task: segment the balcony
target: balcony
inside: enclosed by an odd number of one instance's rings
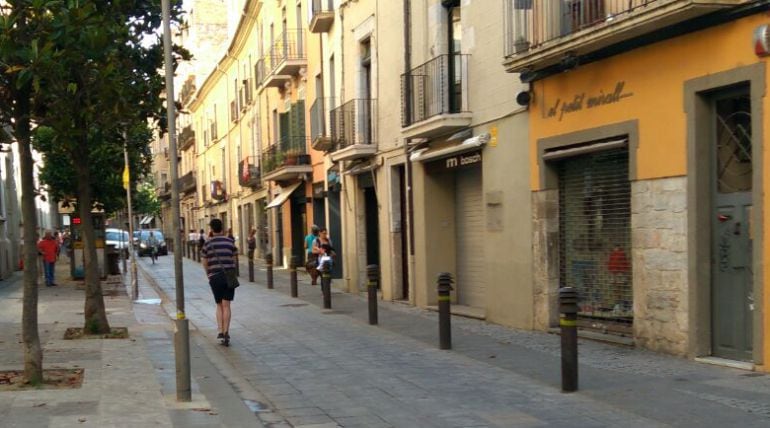
[[[336,102],[335,98],[317,98],[310,108],[311,132],[311,145],[314,150],[329,152],[333,147],[333,142],[331,136],[331,125],[330,114],[332,110],[336,106]]]
[[[215,180],[210,182],[210,195],[212,200],[218,202],[226,201],[227,197],[227,193],[225,187],[225,183],[219,180]]]
[[[259,167],[257,164],[258,157],[254,156],[250,156],[239,162],[239,183],[242,187],[261,188],[262,184],[261,176]]]
[[[334,13],[333,0],[311,0],[312,2],[310,10],[310,17],[309,30],[313,33],[324,33],[329,31],[334,21]]]
[[[370,99],[354,99],[331,111],[331,134],[334,145],[334,150],[331,156],[333,162],[352,160],[375,155],[377,150],[376,143],[376,100]]]
[[[567,59],[587,54],[710,13],[723,9],[748,3],[752,0],[570,0],[554,1],[504,0],[505,40],[505,67],[508,72],[519,73],[540,69],[560,63]]]
[[[193,146],[195,142],[195,133],[191,125],[186,125],[182,130],[178,137],[179,145],[179,150],[183,151]]]
[[[264,176],[264,180],[273,181],[284,181],[297,179],[304,175],[312,173],[312,168],[310,160],[310,156],[307,152],[307,148],[308,138],[304,136],[299,137],[287,137],[272,145],[263,151],[261,164]]]
[[[469,111],[468,80],[468,55],[456,54],[446,54],[437,57],[421,65],[402,75],[402,133],[408,138],[431,138],[467,127],[471,124],[473,114]]]
[[[184,194],[188,194],[196,191],[196,178],[194,172],[190,171],[178,179],[179,185],[179,191]]]
[[[171,183],[166,181],[163,185],[158,188],[158,199],[161,200],[169,200],[171,197]]]
[[[264,61],[265,67],[265,76],[263,80],[263,87],[282,87],[294,76],[298,74],[300,69],[306,67],[307,63],[305,48],[304,30],[286,30],[279,36],[279,40],[274,43]]]

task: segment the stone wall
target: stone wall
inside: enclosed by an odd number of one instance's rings
[[[687,208],[686,177],[670,178],[632,182],[632,231],[633,265],[634,329],[635,342],[639,346],[654,350],[680,355],[686,355],[688,331],[687,268]]]
[[[532,193],[533,256],[533,279],[534,329],[545,330],[558,324],[559,241],[558,190],[545,190]]]

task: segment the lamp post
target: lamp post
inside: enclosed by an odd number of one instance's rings
[[[124,157],[125,167],[123,179],[127,194],[128,224],[129,234],[129,240],[128,244],[131,261],[131,286],[132,300],[138,300],[138,280],[135,250],[133,244],[133,222],[132,199],[132,195],[130,181],[130,177],[129,160],[127,148],[127,139],[125,131],[124,134]]]
[[[191,402],[190,358],[189,339],[189,322],[186,318],[184,310],[184,290],[182,260],[182,235],[180,229],[180,205],[178,175],[178,161],[175,122],[176,110],[174,99],[173,69],[170,20],[170,7],[169,0],[162,0],[163,40],[165,64],[166,101],[169,143],[171,183],[171,200],[174,259],[174,266],[177,314],[175,321],[175,341],[177,401]]]

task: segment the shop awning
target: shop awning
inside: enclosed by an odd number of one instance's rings
[[[278,207],[284,203],[289,197],[298,187],[305,182],[300,181],[300,182],[293,184],[288,187],[284,187],[279,195],[272,200],[265,208],[274,208]]]
[[[628,140],[625,138],[613,140],[597,142],[555,150],[547,151],[542,156],[543,160],[549,161],[586,154],[618,148],[622,148],[627,146]]]
[[[151,223],[154,218],[154,216],[146,216],[140,221],[140,225],[146,225]]]
[[[358,164],[347,169],[343,171],[343,175],[356,175],[372,171],[376,169],[379,165],[369,162]]]
[[[482,146],[488,142],[490,138],[490,133],[485,133],[464,140],[460,143],[438,149],[425,149],[416,151],[410,156],[410,160],[423,162],[442,158],[458,154],[476,149]]]

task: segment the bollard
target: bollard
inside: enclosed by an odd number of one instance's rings
[[[572,392],[578,390],[578,365],[577,342],[577,316],[578,308],[577,304],[578,298],[577,291],[572,287],[562,287],[559,291],[561,342],[561,352],[562,392]]]
[[[254,282],[254,252],[253,250],[249,250],[248,255],[248,270],[249,280],[250,282]]]
[[[202,247],[200,245],[196,244],[194,244],[194,260],[198,262],[201,262],[201,251]]]
[[[323,263],[321,275],[322,276],[321,287],[323,295],[323,309],[331,309],[331,263],[327,261]]]
[[[452,285],[453,281],[450,273],[446,272],[439,274],[437,282],[439,318],[439,327],[440,349],[447,350],[452,348],[451,339],[450,292],[453,290]]]
[[[377,291],[379,287],[379,269],[378,265],[367,265],[368,289],[369,321],[369,325],[378,325],[378,312]]]
[[[272,289],[274,288],[273,279],[273,254],[269,253],[265,255],[265,259],[267,272],[267,287],[268,289]]]
[[[297,298],[298,296],[297,271],[298,257],[293,254],[290,258],[289,273],[290,271],[290,283],[291,297]]]

